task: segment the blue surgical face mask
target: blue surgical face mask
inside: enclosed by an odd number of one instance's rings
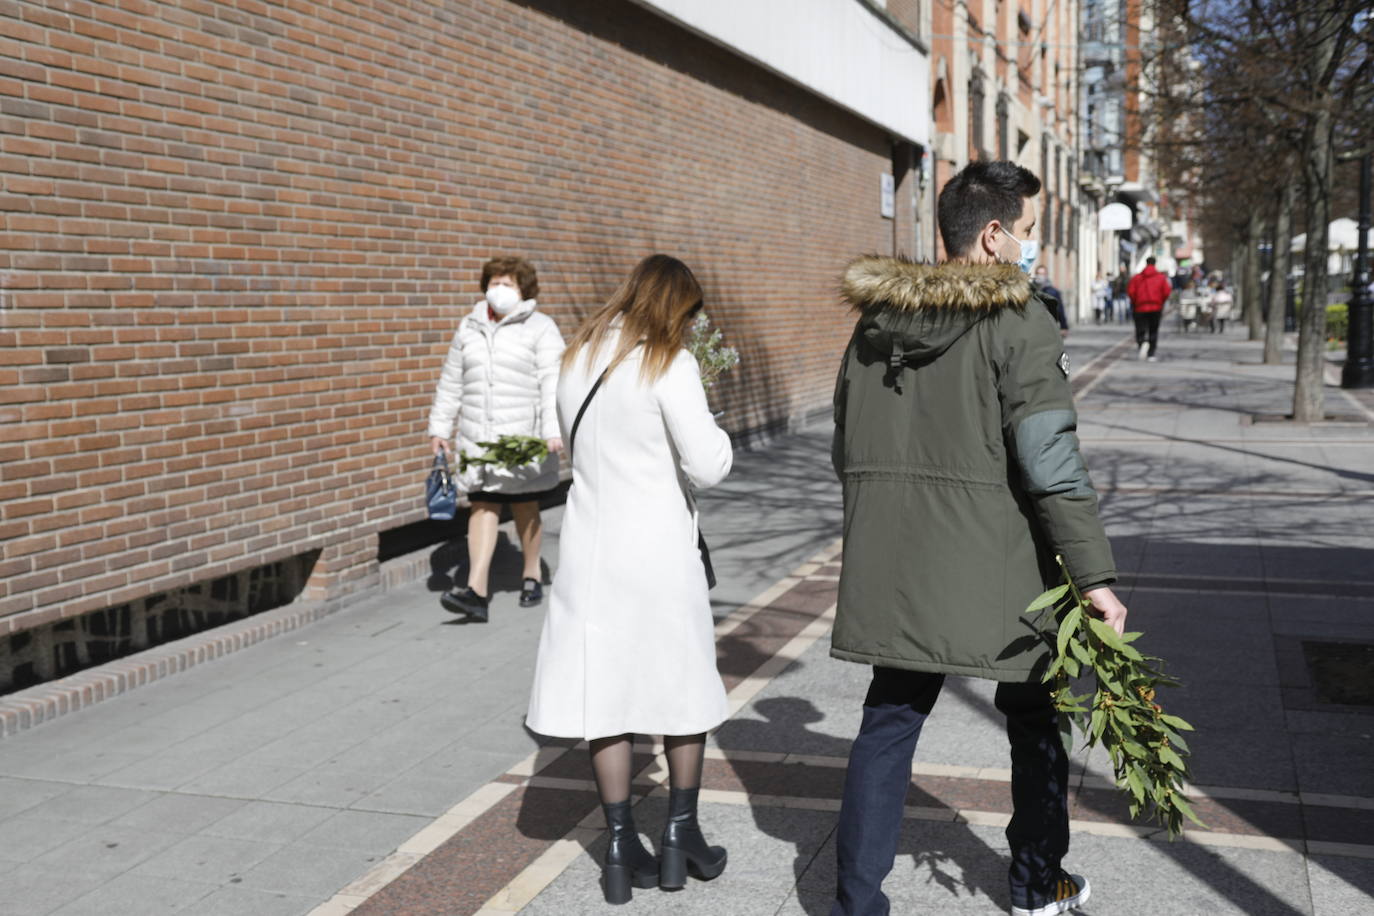
[[[1032,240],[1022,241],[1017,239],[1008,231],[1002,227],[1007,237],[1018,244],[1020,248],[1020,257],[1016,265],[1025,273],[1029,275],[1038,257],[1039,249],[1039,240]]]

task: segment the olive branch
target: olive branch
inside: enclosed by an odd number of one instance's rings
[[[1179,685],[1162,671],[1162,659],[1144,655],[1132,645],[1143,633],[1131,631],[1119,636],[1112,627],[1090,613],[1091,604],[1073,582],[1061,557],[1056,557],[1067,583],[1040,594],[1026,609],[1026,614],[1039,614],[1031,626],[1056,649],[1055,658],[1042,680],[1053,685],[1052,697],[1060,716],[1060,732],[1067,751],[1073,751],[1073,725],[1085,736],[1087,748],[1100,742],[1111,758],[1117,787],[1130,795],[1129,813],[1134,820],[1146,816],[1164,826],[1171,841],[1181,834],[1185,817],[1198,825],[1206,827],[1193,812],[1183,791],[1188,777],[1189,747],[1179,732],[1194,730],[1183,718],[1165,713],[1155,697],[1159,688]],[[1096,682],[1092,692],[1074,696],[1069,681],[1090,673]],[[1058,619],[1058,634],[1040,625],[1048,613]]]
[[[477,446],[487,451],[474,456],[464,452],[459,455],[459,467],[460,473],[474,466],[493,466],[510,469],[541,462],[549,455],[547,441],[531,436],[503,435],[495,441],[478,441]]]

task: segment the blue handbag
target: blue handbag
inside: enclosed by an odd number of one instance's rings
[[[435,456],[433,465],[426,482],[425,495],[429,519],[443,521],[452,520],[457,512],[458,502],[457,491],[448,466],[446,454],[442,452]]]

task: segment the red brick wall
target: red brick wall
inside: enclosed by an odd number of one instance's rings
[[[492,253],[523,253],[539,266],[543,305],[568,333],[641,255],[660,249],[687,259],[705,282],[709,309],[745,361],[724,387],[730,427],[740,432],[824,405],[850,320],[834,298],[838,269],[850,253],[888,249],[903,233],[878,216],[879,175],[891,167],[887,137],[627,3],[379,0],[28,2],[0,1],[0,633],[30,626],[321,547],[313,592],[339,596],[376,581],[376,532],[422,518],[418,492],[426,465],[425,418],[448,339],[461,313],[478,297],[477,268]]]

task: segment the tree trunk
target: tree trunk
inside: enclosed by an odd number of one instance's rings
[[[1278,192],[1264,341],[1264,364],[1281,364],[1288,276],[1290,272],[1292,237],[1292,213],[1297,193],[1297,180],[1288,178]]]
[[[1263,339],[1263,305],[1261,301],[1260,262],[1258,243],[1263,235],[1263,224],[1260,216],[1253,213],[1247,223],[1243,237],[1246,253],[1243,262],[1243,272],[1239,279],[1241,297],[1244,304],[1246,321],[1249,331],[1249,340],[1253,341]]]
[[[1300,318],[1296,381],[1293,405],[1293,417],[1296,422],[1309,423],[1324,419],[1328,244],[1331,213],[1331,182],[1333,162],[1333,120],[1329,105],[1321,104],[1312,116],[1304,168],[1309,219],[1304,264],[1303,308]]]
[[[1248,309],[1248,304],[1244,298],[1242,284],[1245,268],[1246,249],[1244,235],[1244,227],[1240,227],[1241,231],[1234,239],[1231,246],[1230,265],[1230,275],[1231,279],[1228,285],[1233,295],[1233,309],[1232,313],[1238,323],[1244,316]]]

